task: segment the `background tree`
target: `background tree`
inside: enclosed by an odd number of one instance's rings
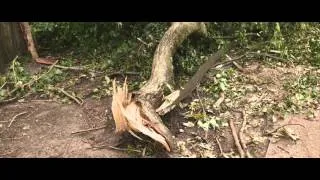
[[[8,63],[12,61],[16,56],[21,55],[27,51],[27,49],[23,34],[20,27],[19,23],[15,22],[4,22],[0,23],[0,40],[1,38],[0,45],[0,71],[3,72],[6,68]]]

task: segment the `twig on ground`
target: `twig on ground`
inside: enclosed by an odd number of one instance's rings
[[[246,72],[244,68],[236,62],[233,62],[233,65],[236,65],[234,66],[240,70],[238,71],[245,72]]]
[[[146,148],[145,146],[142,152],[142,157],[145,157],[146,152]]]
[[[277,148],[289,154],[290,154],[290,152],[279,146],[277,146]]]
[[[115,72],[107,74],[107,76],[112,77],[112,76],[123,75],[121,76],[128,75],[140,75],[140,73],[136,72]]]
[[[219,141],[217,137],[215,139],[217,143],[221,154],[224,158],[228,158],[225,154]]]
[[[216,68],[218,66],[222,65],[226,65],[232,63],[241,59],[247,55],[245,54],[242,55],[238,57],[227,60],[228,61],[219,62],[213,65],[215,66],[212,67]]]
[[[215,102],[214,107],[216,107],[216,108],[220,106],[220,104],[224,101],[225,97],[224,92],[221,92],[220,95],[219,99]]]
[[[286,124],[284,125],[283,125],[277,128],[276,129],[266,133],[266,135],[268,135],[272,134],[276,132],[280,129],[286,126],[292,125],[296,125],[300,126],[304,128],[307,128],[301,124]]]
[[[237,148],[241,158],[244,158],[245,156],[245,154],[240,144],[239,139],[237,134],[236,129],[234,125],[234,123],[232,119],[229,119],[229,125],[232,132],[233,137],[235,142],[235,144]]]
[[[36,100],[30,100],[30,102],[58,102],[58,101],[50,99],[45,99],[41,100],[40,99]]]
[[[0,91],[7,83],[8,82],[3,82],[5,83],[0,87]]]
[[[76,131],[71,133],[71,134],[75,134],[88,132],[102,129],[106,128],[108,126],[101,126],[103,127],[92,128],[84,130]]]
[[[142,151],[134,149],[131,149],[119,148],[113,146],[109,146],[109,148],[122,151],[131,151],[139,153],[143,152]]]
[[[283,61],[288,61],[288,59],[286,59],[279,57],[271,55],[272,54],[264,53],[251,52],[247,52],[247,55],[251,55],[262,56],[271,58]]]
[[[150,47],[151,44],[149,43],[147,43],[140,38],[137,38],[138,42],[139,40],[140,42],[148,47]]]
[[[25,111],[26,112],[22,112],[16,115],[11,119],[9,124],[8,127],[9,129],[10,127],[17,117],[21,115],[28,113]]]
[[[68,70],[83,71],[87,69],[83,66],[70,66],[72,67],[58,65],[54,65],[55,68],[60,68],[61,69]]]
[[[65,95],[73,100],[80,105],[84,104],[83,103],[83,100],[70,94],[61,88],[56,88],[57,90]]]
[[[17,98],[18,97],[14,97],[12,98],[0,101],[0,105],[3,104],[12,102],[16,100]]]
[[[268,143],[265,153],[264,157],[266,157],[269,151],[270,143],[271,145],[271,141],[272,140],[268,139]]]
[[[239,132],[239,139],[242,147],[245,152],[247,157],[250,158],[252,158],[252,156],[247,148],[246,144],[243,137],[243,133],[246,125],[247,120],[246,117],[245,110],[242,111],[243,121],[242,126]]]

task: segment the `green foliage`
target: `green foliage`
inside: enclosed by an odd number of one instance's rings
[[[94,22],[90,23],[86,22],[39,22],[32,24],[33,31],[38,43],[40,50],[45,50],[61,52],[71,51],[74,56],[81,54],[82,57],[91,61],[99,61],[101,65],[111,69],[127,71],[142,71],[143,78],[148,78],[150,74],[154,51],[165,31],[169,27],[169,23],[125,22]],[[214,22],[210,23],[206,23],[208,31],[208,38],[194,34],[184,42],[178,49],[174,56],[174,69],[176,74],[189,76],[195,73],[200,64],[204,62],[207,56],[228,43],[235,49],[242,51],[258,51],[270,53],[274,53],[288,60],[288,62],[309,63],[318,66],[320,65],[319,45],[320,37],[319,23],[261,22]]]
[[[52,53],[64,53],[61,64],[67,66],[75,65],[75,62],[71,60],[79,57],[86,60],[89,68],[101,71],[130,71],[141,72],[142,76],[132,85],[131,89],[137,89],[141,83],[149,78],[151,70],[153,54],[161,38],[170,24],[169,23],[141,22],[94,22],[90,23],[82,22],[41,22],[32,24],[33,32],[40,48],[40,52],[47,50]],[[185,40],[174,55],[174,70],[177,76],[185,75],[189,76],[193,75],[201,64],[205,61],[207,56],[217,51],[218,49],[227,44],[231,45],[231,49],[236,50],[238,53],[252,51],[252,52],[259,51],[282,57],[286,61],[282,63],[292,63],[306,64],[310,63],[315,66],[320,66],[320,27],[319,23],[313,23],[301,22],[297,23],[285,22],[211,22],[206,24],[208,32],[208,36],[204,37],[195,33]],[[230,90],[229,82],[232,77],[232,70],[218,72],[213,83],[207,84],[205,88],[205,92],[213,96],[216,101],[220,92],[227,92],[226,95],[231,96],[240,96],[242,92],[237,92]],[[292,92],[294,99],[300,99],[310,96],[315,98],[316,91],[312,90],[307,93],[298,92],[298,95]],[[61,80],[59,72],[53,76],[59,79],[52,79],[52,81],[57,81]],[[51,84],[50,80],[44,78],[42,82]],[[289,99],[288,104],[296,102],[296,100]],[[279,60],[272,59],[271,63]],[[229,89],[232,93],[228,95]],[[80,60],[82,64],[85,60]],[[300,89],[296,87],[292,89]]]
[[[23,65],[17,58],[12,61],[7,74],[3,76],[0,76],[0,100],[2,100],[14,97],[19,97],[23,96],[27,93],[33,93],[37,92],[49,94],[49,87],[54,85],[58,82],[64,81],[68,73],[63,72],[59,69],[54,68],[50,71],[46,70],[39,74],[31,75],[26,71]],[[21,62],[26,61],[25,59],[21,58]]]
[[[19,93],[17,94],[24,92],[25,90],[24,84],[28,82],[31,78],[25,70],[21,63],[18,61],[16,60],[19,58],[15,58],[12,62],[9,68],[9,70],[7,74],[3,76],[0,76],[0,100],[6,99],[8,97],[12,95],[11,92],[14,89],[18,89],[19,91],[12,93]]]
[[[73,57],[80,55],[82,59],[85,58],[91,61],[99,61],[103,63],[107,66],[113,69],[127,71],[143,71],[143,75],[148,76],[151,69],[152,60],[154,51],[166,28],[167,27],[165,23],[123,23],[119,22],[91,23],[60,22],[58,23],[34,23],[32,24],[34,35],[41,50],[48,50],[51,52],[71,52]]]
[[[309,108],[314,106],[319,102],[320,98],[320,87],[319,89],[320,79],[319,74],[314,73],[310,71],[305,74],[304,74],[296,80],[292,82],[287,82],[284,86],[284,87],[289,93],[289,94],[286,99],[287,110],[288,109],[295,112],[301,110],[305,108]]]
[[[216,74],[213,78],[213,82],[211,83],[206,84],[206,86],[204,90],[212,96],[216,97],[216,99],[221,92],[227,92],[230,87],[230,81],[233,77],[234,73],[234,70],[230,68],[228,69],[218,70],[218,72]]]
[[[219,117],[214,116],[206,113],[207,112],[212,112],[213,101],[209,99],[202,100],[202,105],[199,99],[194,99],[190,104],[188,107],[188,110],[185,116],[187,117],[185,118],[191,118],[196,120],[197,122],[198,127],[199,127],[206,131],[210,130],[211,128],[216,129],[218,129],[222,127],[227,126],[227,124],[225,120]],[[206,112],[203,112],[204,109]]]

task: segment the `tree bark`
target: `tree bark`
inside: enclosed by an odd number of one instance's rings
[[[22,22],[21,25],[24,32],[25,38],[28,44],[27,46],[30,53],[31,53],[32,59],[36,60],[37,58],[38,60],[39,56],[35,46],[34,40],[33,40],[31,27],[28,22]]]
[[[203,34],[207,34],[206,28],[204,23],[194,22],[174,22],[171,26],[166,32],[160,42],[156,50],[154,55],[151,76],[148,82],[140,89],[140,93],[141,93],[140,97],[147,99],[154,108],[158,107],[161,103],[161,100],[163,96],[163,91],[165,83],[173,84],[173,68],[172,59],[177,49],[188,36],[193,33],[196,32]]]
[[[17,56],[21,55],[27,51],[26,44],[23,37],[23,34],[19,25],[19,23],[15,22],[1,22],[0,25],[0,73],[2,73],[6,70],[8,63],[9,63]]]

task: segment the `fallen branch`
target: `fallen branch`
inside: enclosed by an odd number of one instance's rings
[[[28,112],[22,112],[18,114],[13,117],[10,121],[9,125],[6,127],[10,128],[10,127],[17,117],[27,113]]]
[[[247,120],[245,112],[245,110],[243,110],[242,113],[243,118],[243,122],[239,132],[239,139],[242,147],[245,152],[247,157],[250,158],[252,158],[252,156],[249,151],[244,140],[243,135],[244,130],[246,125]]]
[[[26,86],[30,86],[29,87],[33,85],[34,83],[42,78],[52,70],[54,66],[55,65],[59,62],[57,61],[51,65],[48,71],[42,74],[38,77],[32,79],[28,82],[19,87],[14,88],[13,90],[9,92],[10,95],[17,91],[17,90],[25,88]],[[0,102],[1,104],[1,100]]]
[[[212,56],[202,65],[200,67],[193,77],[189,80],[187,84],[180,90],[175,91],[169,95],[165,97],[165,101],[156,111],[159,115],[163,115],[170,111],[182,100],[197,87],[198,84],[207,71],[214,66],[218,66],[217,65],[216,61],[220,59],[224,53],[224,51],[220,49],[217,53]]]
[[[240,144],[236,129],[234,125],[234,123],[232,119],[229,119],[229,125],[232,132],[232,135],[234,139],[235,143],[235,144],[237,148],[241,158],[244,158],[245,156],[245,154]]]
[[[200,66],[200,67],[196,73],[191,79],[184,87],[179,90],[177,90],[170,94],[164,98],[165,100],[160,107],[156,110],[159,115],[164,115],[170,111],[181,101],[191,93],[200,82],[205,73],[211,68],[213,68],[217,67],[221,65],[226,65],[243,58],[245,54],[233,59],[228,60],[223,62],[215,62],[222,57],[223,51],[224,50],[220,50],[214,55],[210,57],[209,58],[206,63]]]
[[[56,90],[57,90],[65,95],[73,100],[80,105],[84,104],[83,103],[83,100],[70,94],[61,88],[56,88]]]
[[[92,128],[84,130],[76,131],[71,133],[71,134],[75,134],[88,132],[102,129],[106,128],[108,126],[101,126],[103,127]]]

